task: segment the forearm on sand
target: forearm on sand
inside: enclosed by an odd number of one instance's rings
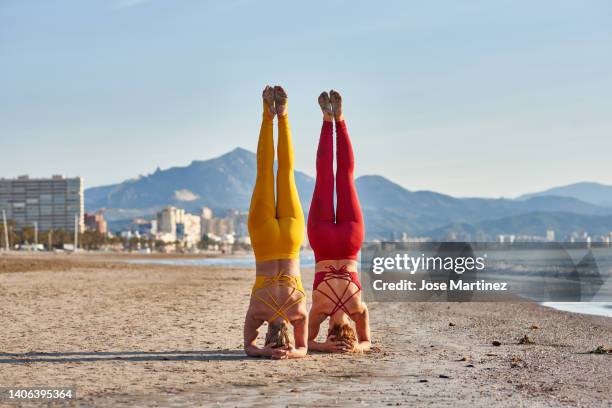
[[[288,358],[298,358],[305,357],[308,351],[308,334],[307,317],[305,314],[301,319],[295,320],[291,322],[294,331],[295,347],[290,350],[288,354]]]
[[[362,352],[369,351],[371,347],[371,342],[369,322],[369,313],[366,305],[363,303],[363,310],[359,313],[352,316],[355,323],[356,333],[358,342],[355,346],[355,351]]]

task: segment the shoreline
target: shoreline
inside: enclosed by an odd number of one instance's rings
[[[540,306],[551,308],[555,310],[587,316],[600,316],[612,319],[612,305],[608,302],[541,302]]]
[[[217,403],[223,406],[269,405],[274,406],[309,406],[391,405],[494,406],[609,406],[612,401],[608,378],[612,355],[588,354],[598,346],[612,347],[612,319],[565,312],[530,303],[369,303],[375,352],[354,356],[311,353],[304,360],[274,361],[245,357],[242,348],[242,326],[254,274],[252,269],[130,264],[121,259],[82,256],[78,254],[56,258],[0,257],[0,308],[11,318],[2,322],[6,330],[0,333],[0,384],[11,386],[56,385],[75,384],[80,406],[178,405],[189,406]],[[310,302],[313,271],[307,267],[302,273]],[[535,344],[519,344],[525,335]],[[35,272],[25,270],[30,263]],[[13,264],[19,271],[9,271]]]

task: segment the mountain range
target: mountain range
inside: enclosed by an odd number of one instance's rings
[[[542,196],[555,196],[579,198],[584,201],[599,205],[608,206],[612,206],[612,186],[605,185],[593,182],[580,182],[572,184],[548,189],[541,192],[532,193],[523,195],[517,198],[520,200],[528,199],[533,197]]]
[[[442,238],[453,232],[471,240],[477,235],[517,234],[544,235],[547,228],[555,229],[559,235],[582,230],[592,233],[606,233],[612,230],[612,187],[593,183],[581,183],[522,196],[515,199],[458,198],[430,191],[410,191],[380,175],[359,176],[355,181],[364,214],[368,239],[380,238],[387,239],[404,232],[412,236],[429,236],[433,238]],[[233,208],[247,211],[256,173],[256,155],[248,150],[237,148],[219,157],[202,161],[194,161],[186,167],[174,167],[164,170],[158,169],[153,173],[117,184],[90,188],[85,191],[85,204],[88,212],[104,208],[111,225],[124,225],[135,217],[150,217],[164,206],[174,205],[196,213],[204,205],[218,212]],[[305,212],[309,209],[315,178],[296,170],[295,178]]]
[[[85,207],[89,211],[105,208],[107,217],[110,221],[154,214],[163,207],[169,205],[180,207],[192,212],[198,212],[201,207],[206,206],[217,212],[231,208],[247,210],[249,205],[256,174],[256,154],[242,148],[237,148],[217,158],[201,161],[194,161],[186,167],[173,167],[165,170],[157,169],[154,173],[125,181],[118,184],[90,188],[85,191]],[[295,177],[297,186],[303,203],[309,203],[314,186],[314,178],[296,170]]]

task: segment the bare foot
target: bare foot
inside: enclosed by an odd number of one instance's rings
[[[274,105],[274,88],[268,85],[267,84],[263,91],[262,96],[262,97],[264,101],[264,105],[266,106],[268,115],[272,118],[273,118],[276,112]]]
[[[330,98],[327,92],[323,92],[319,95],[318,100],[318,102],[320,106],[324,116],[324,121],[333,121],[334,116],[333,113],[332,107],[330,102]]]
[[[285,91],[282,87],[278,85],[274,87],[274,96],[276,113],[280,116],[287,116],[287,95]]]
[[[335,119],[338,121],[344,120],[342,110],[342,98],[340,94],[336,91],[332,89],[331,91],[330,89],[330,99],[331,105]]]

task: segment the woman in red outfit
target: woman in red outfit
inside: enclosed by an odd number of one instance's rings
[[[308,218],[308,237],[315,254],[316,263],[312,305],[309,315],[309,339],[308,346],[310,350],[330,352],[361,352],[369,350],[371,345],[367,306],[361,300],[361,288],[357,271],[357,256],[364,238],[364,223],[353,178],[354,160],[351,144],[342,112],[342,99],[339,93],[332,90],[329,95],[324,91],[319,97],[319,103],[323,112],[323,123],[317,153],[317,166],[316,182]],[[336,147],[337,167],[335,181],[336,185],[337,207],[334,212],[333,135],[334,120],[336,128],[337,143]],[[325,342],[316,342],[320,326],[329,317],[329,330]],[[354,321],[355,329],[350,324]]]

